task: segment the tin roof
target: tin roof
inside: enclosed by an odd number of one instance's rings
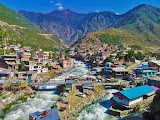
[[[29,115],[30,116],[33,118],[36,118],[36,120],[60,120],[60,117],[58,113],[57,109],[50,109],[46,111],[49,113],[49,114],[44,117],[41,116],[42,112],[36,112]]]
[[[8,69],[0,71],[0,74],[10,74],[11,72],[11,70]]]
[[[83,86],[84,85],[88,85],[93,84],[95,83],[92,81],[82,81]]]
[[[142,85],[144,86],[141,86],[129,89],[121,91],[119,92],[122,94],[127,97],[127,98],[131,100],[142,96],[155,91],[155,89],[150,86],[146,85]]]

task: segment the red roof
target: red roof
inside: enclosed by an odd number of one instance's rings
[[[158,87],[152,86],[151,87],[157,91],[160,90]]]

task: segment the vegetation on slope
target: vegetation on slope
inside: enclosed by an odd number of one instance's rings
[[[43,35],[45,32],[33,23],[28,20],[24,17],[20,15],[20,14],[13,11],[9,9],[2,5],[0,5],[0,29],[1,31],[5,31],[7,33],[8,43],[15,44],[19,43],[20,44],[23,46],[32,46],[30,47],[34,50],[36,50],[40,48],[44,50],[47,50],[56,51],[60,49],[62,49],[66,47],[65,45],[57,36],[53,35],[52,36],[48,38]]]

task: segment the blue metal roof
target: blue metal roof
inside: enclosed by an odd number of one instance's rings
[[[83,86],[84,85],[88,85],[93,84],[95,83],[92,81],[82,81]]]
[[[66,80],[66,82],[64,83],[69,84],[73,84],[74,82],[74,80]]]
[[[156,90],[151,87],[147,85],[145,85],[137,87],[122,91],[120,91],[120,93],[127,97],[127,98],[131,100],[142,96],[144,95],[155,91]]]
[[[150,69],[150,66],[148,65],[143,65],[143,64],[140,66],[136,68],[146,69]]]
[[[49,115],[45,116],[47,117],[41,118],[40,114],[41,116],[41,112],[36,112],[29,115],[32,116],[34,119],[36,116],[36,120],[60,120],[60,115],[59,117],[58,110],[56,109],[51,109],[47,110],[49,113]]]
[[[8,69],[0,71],[0,74],[10,74],[11,72],[11,70]]]

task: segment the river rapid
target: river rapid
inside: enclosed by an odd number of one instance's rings
[[[50,109],[53,104],[59,97],[55,92],[55,91],[51,92],[37,92],[37,93],[34,99],[30,99],[30,100],[22,104],[15,105],[11,110],[11,112],[9,112],[4,120],[28,120],[28,115],[31,113],[38,111],[42,111],[48,109]],[[91,105],[87,107],[81,112],[77,118],[79,120],[117,120],[120,119],[107,114],[107,111],[111,105],[111,103],[110,98],[112,97],[112,93],[118,91],[116,90],[109,90],[109,94],[101,100],[93,105]],[[84,64],[80,62],[75,63],[75,67],[61,75],[51,80],[61,80],[63,81],[66,77],[73,76],[79,76],[86,77],[88,76],[93,77],[90,70],[88,70]],[[130,120],[138,120],[133,118],[137,118],[135,117],[131,117]],[[132,118],[134,119],[131,119]]]

